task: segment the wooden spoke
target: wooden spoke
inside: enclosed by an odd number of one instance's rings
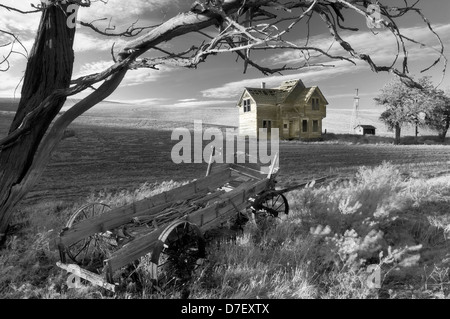
[[[257,198],[253,207],[253,214],[254,220],[258,226],[269,221],[278,220],[282,220],[286,218],[288,214],[289,208],[288,202],[284,195],[280,193],[273,192],[261,195],[259,198]]]
[[[191,279],[194,272],[201,263],[205,257],[205,243],[200,230],[196,225],[185,221],[175,221],[166,228],[160,236],[158,242],[151,255],[152,269],[150,273],[152,278],[160,289],[167,291],[169,289],[178,291],[186,287]]]
[[[107,231],[104,233],[97,233],[72,244],[66,248],[65,252],[72,261],[81,266],[94,268],[101,267],[103,260],[117,244]],[[101,203],[91,203],[83,206],[76,211],[70,218],[65,227],[69,229],[80,222],[102,214],[110,210],[110,208],[107,204]]]

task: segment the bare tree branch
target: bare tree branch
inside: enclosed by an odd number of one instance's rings
[[[99,34],[104,36],[115,37],[134,37],[146,30],[152,29],[158,27],[159,25],[140,27],[135,27],[135,26],[138,21],[137,21],[133,23],[124,31],[115,33],[109,32],[107,31],[110,30],[115,30],[116,26],[106,28],[105,31],[100,30],[100,29],[93,24],[96,21],[100,21],[105,19],[100,19],[88,23],[88,22],[79,21],[80,25],[87,27]]]
[[[185,67],[196,67],[209,57],[222,53],[233,53],[243,60],[244,73],[250,65],[266,75],[315,66],[332,67],[327,61],[339,60],[355,64],[356,59],[363,61],[375,72],[390,72],[412,87],[421,87],[420,83],[415,82],[408,69],[408,45],[423,45],[419,41],[405,36],[396,21],[410,12],[417,13],[430,31],[439,41],[440,49],[435,49],[438,57],[425,71],[443,61],[445,74],[447,60],[443,55],[444,46],[441,40],[415,3],[410,4],[405,0],[402,8],[394,8],[377,1],[381,16],[376,20],[366,11],[374,5],[367,0],[205,0],[195,2],[188,12],[181,13],[157,26],[137,27],[135,21],[124,31],[116,32],[110,21],[108,27],[102,30],[95,24],[98,20],[80,24],[104,36],[136,37],[115,53],[113,45],[111,53],[114,64],[103,71],[74,79],[69,83],[67,75],[71,74],[73,65],[73,37],[75,30],[64,29],[65,39],[70,38],[69,42],[59,41],[61,52],[70,53],[70,60],[62,60],[69,73],[54,72],[59,81],[64,82],[64,89],[59,89],[49,76],[43,85],[30,80],[37,78],[29,75],[29,85],[39,93],[36,99],[25,98],[19,116],[15,119],[8,136],[0,141],[0,157],[8,163],[9,154],[28,154],[13,169],[13,177],[9,178],[8,168],[0,169],[0,174],[7,175],[7,181],[3,186],[0,207],[0,241],[2,240],[11,216],[11,210],[40,175],[51,153],[61,138],[64,129],[76,118],[111,94],[121,83],[129,69],[140,68],[158,69],[159,65],[173,64]],[[390,65],[377,65],[370,54],[355,51],[356,45],[345,40],[346,34],[339,34],[343,30],[356,33],[357,28],[342,26],[348,12],[359,14],[363,19],[385,27],[395,37],[397,50]],[[42,11],[41,26],[48,26],[46,17],[55,17],[52,22],[59,21],[53,25],[64,26],[68,0],[42,0],[43,4],[32,6],[35,10],[23,11],[0,4],[0,8],[25,14]],[[335,54],[331,49],[331,44],[326,50],[316,45],[310,39],[310,22],[313,16],[320,16],[328,29],[334,44],[336,42],[344,49]],[[12,54],[27,55],[26,49],[16,36],[7,30],[0,30],[7,38],[1,40],[0,47],[7,52],[0,60],[0,71],[9,69]],[[172,52],[168,49],[162,49],[161,45],[174,39],[195,32],[204,36],[200,43]],[[300,52],[281,65],[269,66],[255,53],[264,52]],[[100,86],[58,118],[56,116],[66,97],[89,89],[101,82]],[[51,33],[38,33],[44,41],[38,41],[37,47],[48,49],[43,43],[57,38],[56,28],[50,28]],[[88,8],[94,0],[69,0],[69,3]],[[292,39],[293,30],[301,32],[306,28],[307,34],[306,39]],[[36,63],[31,63],[38,60],[30,59],[32,71],[39,71]],[[24,49],[24,54],[14,49],[16,42]],[[145,53],[162,55],[157,57],[142,57]],[[63,56],[49,50],[55,58]],[[97,0],[106,4],[107,0]]]
[[[0,29],[0,34],[4,34],[8,37],[12,38],[13,39],[8,42],[3,44],[0,44],[0,47],[8,47],[9,45],[9,50],[6,55],[0,58],[0,72],[5,72],[9,70],[10,66],[9,60],[8,60],[13,54],[17,54],[21,55],[27,59],[28,57],[28,52],[26,48],[21,41],[18,36],[13,33],[6,30]],[[14,50],[14,46],[17,42],[23,50],[24,50],[25,54],[21,52]],[[6,63],[6,67],[2,67],[2,65],[5,65]]]
[[[343,8],[351,9],[367,18],[369,14],[363,10],[368,2],[361,0],[350,1],[342,0],[327,1],[323,0],[277,2],[266,0],[245,1],[241,0],[195,2],[190,12],[179,15],[157,26],[143,27],[135,27],[135,22],[123,32],[113,33],[102,31],[91,23],[80,23],[103,35],[131,37],[145,31],[144,35],[130,42],[114,58],[113,47],[111,51],[115,65],[103,72],[82,77],[71,82],[75,85],[63,94],[71,95],[78,93],[111,75],[127,60],[126,66],[131,68],[144,67],[157,68],[158,64],[173,63],[187,67],[194,67],[205,60],[208,56],[228,52],[234,52],[247,63],[259,70],[264,74],[273,74],[310,66],[329,65],[310,61],[311,57],[326,57],[332,60],[337,59],[356,64],[352,59],[364,60],[374,72],[384,71],[393,73],[413,83],[413,79],[408,75],[406,46],[402,39],[412,40],[402,34],[392,18],[402,16],[412,9],[424,18],[419,9],[407,5],[397,10],[395,14],[390,15],[387,6],[380,6],[390,22],[381,21],[395,36],[403,53],[403,63],[401,71],[393,67],[400,52],[395,55],[394,62],[389,66],[380,66],[375,64],[370,55],[356,52],[351,45],[340,36],[338,29],[343,27],[339,23],[344,20]],[[309,31],[309,21],[313,12],[317,13],[321,16],[333,37],[350,56],[334,55],[320,48],[306,45],[300,46],[282,38],[306,17]],[[299,60],[299,65],[269,68],[249,59],[250,50],[289,50],[300,51],[303,55],[303,61]],[[195,51],[191,48],[181,53],[172,53],[158,48],[157,44],[168,41],[177,36],[197,31],[210,39],[209,44],[202,44],[192,56],[186,55]],[[302,13],[289,18],[281,17],[269,11],[274,8],[289,12],[300,8]],[[136,58],[149,50],[155,50],[165,53],[165,57],[153,58],[146,58],[133,62]],[[219,30],[216,36],[211,36],[202,31],[210,25],[216,25]],[[291,23],[286,27],[280,29],[279,25],[291,19]],[[79,0],[80,5],[88,6],[91,2]],[[260,23],[253,25],[249,21],[258,22],[274,20],[270,23]],[[430,29],[439,39],[426,19],[424,20]],[[438,52],[442,55],[444,46],[440,40],[441,48]],[[311,56],[310,52],[317,52],[318,56]],[[355,32],[356,28],[344,28]],[[309,32],[305,42],[309,42]],[[440,61],[440,56],[432,66]],[[246,18],[239,22],[242,17]],[[249,10],[252,14],[248,15]]]
[[[22,14],[26,14],[35,13],[42,11],[42,9],[38,8],[34,10],[26,11],[25,11],[12,7],[1,4],[0,3],[0,7],[1,7],[9,11],[12,11],[17,12]]]

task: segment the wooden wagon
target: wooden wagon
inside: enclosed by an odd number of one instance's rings
[[[173,189],[122,207],[111,209],[105,203],[94,203],[83,206],[72,215],[54,243],[60,252],[60,261],[56,264],[74,275],[114,292],[117,286],[114,280],[114,272],[134,262],[145,255],[151,256],[149,274],[156,287],[162,288],[170,283],[185,281],[205,257],[205,241],[202,234],[225,223],[233,218],[248,218],[246,211],[250,211],[253,218],[280,218],[288,214],[289,206],[283,193],[306,185],[306,183],[279,190],[275,189],[275,179],[278,173],[278,167],[271,166],[268,174],[240,164],[225,164],[208,169],[207,176]]]

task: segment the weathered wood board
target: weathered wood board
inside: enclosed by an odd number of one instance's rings
[[[226,193],[220,195],[215,203],[204,208],[193,212],[187,215],[180,217],[181,220],[185,220],[198,226],[203,232],[219,225],[231,217],[237,212],[246,208],[251,204],[248,199],[255,196],[267,188],[269,182],[268,178],[257,182],[253,180],[245,182],[237,188]],[[142,256],[151,252],[161,233],[167,224],[161,225],[159,229],[150,231],[149,233],[145,234],[129,243],[116,252],[106,262],[108,271],[114,271],[132,262]]]
[[[150,198],[141,200],[128,205],[116,208],[104,214],[82,221],[74,226],[70,229],[66,230],[61,234],[57,243],[58,246],[67,246],[87,237],[99,232],[103,232],[120,226],[131,221],[135,217],[143,215],[150,215],[159,213],[177,201],[182,201],[194,195],[205,194],[225,184],[230,178],[231,172],[227,166],[225,166],[208,176],[171,190],[154,196]]]
[[[74,274],[74,275],[89,281],[90,282],[101,287],[114,292],[115,290],[115,285],[107,282],[102,276],[86,270],[75,264],[66,264],[59,262],[57,262],[57,266],[65,270],[70,273]]]

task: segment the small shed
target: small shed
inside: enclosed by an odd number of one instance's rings
[[[377,128],[371,125],[359,125],[354,128],[355,133],[359,135],[375,135],[376,129]]]

